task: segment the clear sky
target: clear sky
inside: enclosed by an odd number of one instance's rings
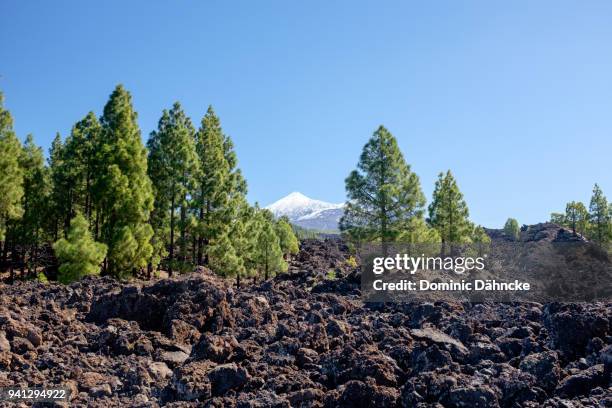
[[[295,190],[325,201],[340,202],[345,198],[344,179],[355,166],[364,143],[379,124],[384,124],[397,138],[407,161],[419,177],[429,200],[438,171],[452,169],[469,205],[473,221],[489,227],[499,227],[509,215],[524,223],[542,222],[571,199],[588,201],[594,181],[612,199],[612,1],[397,1],[113,1],[87,2],[0,0],[0,84],[20,138],[31,132],[46,150],[57,130],[65,137],[74,123],[91,110],[99,114],[116,83],[123,83],[132,94],[144,139],[155,128],[162,109],[179,100],[197,125],[209,104],[215,107],[225,131],[233,138],[241,165],[249,184],[249,199],[266,205]]]

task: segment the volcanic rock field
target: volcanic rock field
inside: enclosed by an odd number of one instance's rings
[[[524,407],[612,407],[612,304],[465,303],[451,302],[390,304],[365,304],[360,300],[359,269],[349,267],[347,247],[339,240],[302,241],[301,252],[292,262],[289,272],[266,282],[244,282],[240,289],[204,269],[177,278],[121,283],[109,278],[88,278],[68,286],[53,283],[19,282],[12,285],[0,284],[0,386],[64,386],[71,390],[71,406],[112,407],[118,406],[147,407]]]

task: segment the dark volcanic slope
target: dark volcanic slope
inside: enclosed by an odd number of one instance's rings
[[[22,283],[0,286],[0,386],[65,384],[73,390],[75,406],[205,406],[274,407],[361,406],[530,407],[612,406],[610,375],[612,371],[611,304],[587,304],[579,305],[423,303],[367,308],[360,303],[357,276],[347,268],[343,246],[337,242],[320,243],[307,241],[293,268],[293,273],[239,291],[213,276],[203,273],[150,283],[120,284],[109,279],[87,279],[66,287],[56,284]],[[336,270],[337,280],[324,280],[331,270]]]

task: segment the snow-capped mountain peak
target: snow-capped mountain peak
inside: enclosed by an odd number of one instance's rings
[[[281,199],[266,207],[268,209],[276,216],[286,216],[290,218],[297,218],[316,211],[334,208],[339,208],[343,206],[343,204],[335,204],[309,198],[301,193],[297,192],[293,192]]]
[[[276,217],[287,216],[291,222],[306,228],[321,229],[328,229],[333,230],[337,229],[337,224],[342,214],[344,203],[336,204],[310,198],[299,192],[292,192],[292,193],[268,206],[266,208],[272,212]]]

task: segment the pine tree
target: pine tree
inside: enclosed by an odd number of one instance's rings
[[[286,260],[292,255],[299,253],[299,243],[297,238],[294,233],[290,223],[287,217],[281,217],[276,223],[276,233],[279,238],[280,242],[281,250]]]
[[[54,235],[56,237],[61,226],[66,234],[71,219],[75,216],[76,212],[82,212],[91,223],[96,225],[96,237],[98,233],[98,223],[94,221],[100,217],[93,203],[94,187],[94,179],[100,175],[100,171],[104,170],[100,165],[102,126],[93,112],[90,112],[73,126],[70,134],[63,144],[59,135],[55,137],[50,150],[49,164],[53,188],[51,197],[50,220]]]
[[[243,260],[244,270],[244,277],[256,277],[258,274],[258,243],[259,235],[262,229],[263,223],[263,217],[260,216],[260,210],[257,202],[254,207],[250,207],[244,200],[238,212],[237,220],[233,225],[233,231],[231,235],[232,241],[237,254],[239,254]],[[237,276],[237,285],[241,276]]]
[[[472,238],[472,242],[477,243],[490,244],[491,240],[489,236],[486,232],[482,226],[475,226],[473,230]]]
[[[207,253],[213,271],[222,276],[236,277],[236,286],[240,288],[241,279],[257,276],[258,260],[257,246],[259,233],[261,228],[260,218],[256,215],[259,211],[258,207],[250,207],[243,196],[236,205],[236,208],[232,215],[232,221],[226,225],[225,230],[218,239],[211,240],[207,248]]]
[[[23,212],[21,201],[23,194],[23,171],[19,164],[21,145],[13,130],[13,121],[10,112],[4,108],[4,101],[2,93],[0,93],[0,242],[3,242],[3,258],[6,254],[7,250],[5,241],[6,235],[7,224],[10,220],[14,220],[20,218]]]
[[[59,281],[63,283],[69,283],[88,275],[94,275],[99,274],[100,268],[100,264],[106,255],[107,248],[104,244],[94,241],[88,228],[88,223],[84,216],[78,213],[71,221],[67,237],[59,240],[53,245],[54,250],[60,262],[59,273]]]
[[[68,179],[69,188],[69,199],[67,213],[67,218],[71,219],[76,211],[82,211],[91,224],[94,210],[93,205],[93,182],[94,176],[99,166],[98,159],[98,152],[101,142],[102,126],[93,112],[89,112],[85,117],[74,125],[62,151],[63,155],[62,160],[64,176]]]
[[[150,223],[154,232],[151,241],[153,250],[151,259],[149,260],[148,273],[150,275],[153,269],[158,267],[161,262],[168,254],[167,246],[169,246],[170,228],[169,216],[170,214],[170,202],[168,199],[169,183],[168,183],[164,152],[159,131],[157,132],[152,132],[147,142],[148,152],[148,164],[147,171],[152,184],[152,189],[154,197],[154,202],[153,209],[150,216]],[[162,128],[166,128],[170,117],[164,109],[158,125],[158,130]]]
[[[608,203],[606,198],[598,184],[595,184],[594,186],[589,208],[589,217],[591,228],[590,238],[597,242],[602,243],[608,242],[609,238],[610,219],[608,211]]]
[[[568,225],[573,230],[574,235],[578,233],[582,235],[585,233],[588,222],[589,215],[586,208],[582,202],[578,202],[572,201],[566,205],[566,211],[564,219]]]
[[[198,163],[195,148],[195,130],[190,120],[185,114],[180,105],[177,101],[169,111],[164,110],[158,125],[158,130],[152,133],[148,142],[149,154],[149,174],[152,181],[155,200],[155,210],[152,218],[155,235],[154,242],[163,243],[167,224],[169,224],[169,273],[172,274],[175,254],[176,211],[180,212],[180,225],[181,237],[180,241],[181,259],[185,263],[187,250],[187,240],[186,233],[188,225],[187,211],[189,206],[189,197],[193,191],[198,171]],[[161,250],[161,245],[156,244],[157,250]]]
[[[348,199],[344,214],[340,221],[340,228],[344,235],[355,241],[381,241],[385,251],[387,243],[395,241],[401,233],[411,227],[410,219],[422,217],[425,199],[421,191],[418,176],[411,171],[402,154],[393,135],[381,125],[365,145],[356,169],[350,173],[345,182]]]
[[[232,226],[229,235],[234,253],[240,260],[240,264],[236,267],[235,272],[237,288],[240,288],[241,279],[254,275],[253,265],[255,242],[256,237],[253,230],[248,230],[249,222],[244,213],[241,211]],[[249,211],[246,208],[242,211]]]
[[[20,160],[20,165],[23,170],[23,189],[24,193],[22,199],[23,216],[20,223],[21,231],[22,264],[26,263],[26,250],[30,251],[28,267],[30,274],[37,263],[38,248],[41,242],[45,220],[44,217],[47,212],[47,208],[49,195],[49,186],[48,173],[45,167],[42,149],[35,145],[32,135],[28,135],[24,144]]]
[[[244,275],[244,270],[245,270],[242,257],[237,252],[227,233],[224,233],[215,240],[215,242],[208,247],[208,254],[209,256],[211,269],[217,274],[224,277],[237,277],[237,285],[239,288],[240,282],[240,277]]]
[[[279,238],[275,232],[273,216],[268,210],[261,209],[256,214],[259,223],[259,233],[257,239],[257,255],[256,257],[259,271],[262,272],[265,280],[278,274],[287,271],[288,265],[284,260]]]
[[[101,232],[102,241],[108,245],[107,272],[113,275],[121,277],[132,274],[145,267],[151,257],[153,249],[150,242],[153,232],[148,222],[153,205],[153,197],[151,183],[147,173],[147,159],[146,150],[142,144],[140,133],[136,120],[137,115],[132,106],[131,95],[119,84],[112,93],[101,118],[102,132],[99,148],[100,166],[93,182],[94,201],[101,214],[102,225]]]
[[[429,224],[436,229],[440,235],[444,252],[448,246],[453,254],[455,244],[469,243],[471,241],[472,225],[469,221],[469,211],[466,203],[450,170],[445,173],[440,173],[434,189],[432,202],[429,206]]]
[[[222,131],[219,119],[210,105],[203,119],[196,137],[196,150],[199,158],[200,170],[197,181],[197,188],[195,194],[196,205],[198,209],[199,217],[197,248],[197,258],[198,264],[206,263],[203,256],[206,251],[205,246],[222,234],[229,219],[228,214],[228,204],[230,200],[230,166],[226,158],[225,136]]]
[[[506,236],[515,241],[518,241],[520,237],[520,229],[519,224],[517,220],[513,218],[508,218],[505,224],[503,229]]]
[[[51,180],[51,192],[47,215],[47,231],[54,241],[58,240],[61,227],[62,229],[65,210],[68,206],[67,201],[68,196],[67,192],[70,187],[66,176],[64,173],[65,167],[63,162],[64,154],[64,147],[59,133],[57,133],[53,141],[49,150],[48,166]]]
[[[248,276],[252,276],[253,272],[248,267],[253,257],[253,241],[254,231],[247,227],[249,210],[246,200],[247,184],[240,171],[236,154],[230,137],[223,133],[223,157],[227,167],[227,173],[225,177],[225,183],[219,191],[225,196],[223,200],[225,204],[223,208],[218,209],[212,217],[214,224],[220,227],[214,227],[214,231],[208,230],[208,248],[206,252],[214,271],[224,276],[235,276],[237,287],[240,288],[240,279]],[[207,128],[215,135],[222,134],[217,117],[215,126],[214,113],[211,108],[208,113],[210,119],[208,123],[213,123]],[[201,230],[206,233],[207,229],[203,223]],[[226,247],[227,253],[222,253]],[[231,267],[231,272],[227,272]]]
[[[473,228],[472,238],[472,242],[476,245],[479,257],[484,255],[484,248],[491,243],[491,239],[486,232],[482,226],[477,226]]]

